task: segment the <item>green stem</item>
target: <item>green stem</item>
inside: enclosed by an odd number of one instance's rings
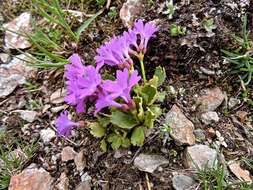
[[[146,83],[146,77],[145,70],[144,66],[143,59],[140,59],[140,63],[142,75],[144,83]]]

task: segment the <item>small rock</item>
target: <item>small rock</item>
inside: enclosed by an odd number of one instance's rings
[[[81,151],[75,156],[74,161],[77,169],[80,173],[86,166],[86,160],[83,149],[82,151]]]
[[[66,89],[60,89],[56,90],[53,94],[51,94],[50,98],[50,102],[54,104],[59,104],[64,102],[64,98],[66,94]]]
[[[129,155],[128,154],[128,150],[126,149],[118,149],[120,150],[116,150],[113,157],[117,159],[121,158],[121,157]]]
[[[31,123],[37,118],[35,117],[39,114],[35,111],[23,110],[16,110],[12,112],[14,113],[18,113],[21,118],[26,121]]]
[[[217,139],[215,142],[218,148],[219,147],[221,146],[219,145],[224,145],[222,146],[227,147],[227,143],[226,143],[224,138],[219,131],[215,130],[217,131],[215,131]]]
[[[197,99],[197,103],[199,106],[199,110],[203,112],[213,111],[221,105],[225,97],[220,88],[216,87],[217,88],[210,89],[206,89],[201,92],[202,95]]]
[[[89,182],[82,182],[77,186],[76,190],[91,190],[91,186]]]
[[[90,175],[89,176],[88,172],[84,172],[86,173],[81,174],[81,181],[84,182],[89,182],[90,183],[92,179]]]
[[[208,125],[212,123],[215,123],[219,121],[219,117],[217,113],[213,111],[211,111],[201,114],[201,119],[204,124]]]
[[[195,142],[195,137],[193,133],[194,127],[193,123],[185,117],[185,116],[181,111],[175,104],[169,112],[168,112],[166,116],[165,123],[172,128],[171,137],[175,140],[178,145],[193,145]]]
[[[0,98],[3,98],[13,92],[16,87],[20,84],[24,84],[26,82],[26,78],[29,78],[36,70],[35,68],[28,66],[27,67],[26,61],[28,61],[31,59],[24,54],[20,54],[13,58],[12,61],[7,64],[1,64],[0,67]]]
[[[247,119],[248,112],[244,111],[237,111],[236,114],[237,117],[239,118],[240,122],[244,123]]]
[[[129,28],[132,27],[134,19],[139,16],[142,12],[144,8],[142,0],[126,0],[128,1],[124,3],[120,11],[120,17],[122,21],[124,26]]]
[[[209,128],[206,130],[206,134],[208,138],[214,138],[216,135],[216,133],[214,129],[213,128]]]
[[[20,174],[12,176],[10,182],[9,186],[9,190],[47,190],[52,189],[52,184],[53,180],[49,173],[42,168],[39,169],[35,168],[28,168],[24,170]]]
[[[4,38],[5,44],[5,48],[8,49],[17,49],[15,48],[21,49],[25,49],[31,47],[31,45],[27,38],[22,35],[18,35],[20,34],[29,33],[31,32],[31,14],[27,12],[23,13],[21,15],[10,22],[3,25],[4,28],[6,28],[5,39]]]
[[[201,129],[196,129],[195,131],[194,129],[194,134],[197,140],[202,141],[206,140],[205,139],[205,134],[203,130]]]
[[[228,108],[231,109],[238,105],[238,103],[239,105],[241,101],[240,100],[240,99],[235,98],[231,97],[228,102]]]
[[[10,61],[10,56],[8,54],[4,53],[0,53],[0,63],[3,62],[1,63],[6,63]]]
[[[200,68],[201,72],[202,72],[207,75],[215,75],[215,71],[213,71],[209,69],[205,68],[201,66]]]
[[[172,180],[173,188],[176,190],[189,190],[192,185],[194,184],[194,180],[190,177],[182,174],[177,175],[173,176]]]
[[[60,180],[58,184],[56,185],[56,189],[59,190],[68,190],[69,188],[68,189],[69,185],[69,180],[65,172],[63,173],[62,173],[59,180]]]
[[[50,142],[54,137],[55,139],[56,134],[55,131],[50,128],[46,128],[48,129],[42,129],[40,132],[40,136],[42,140],[45,144]]]
[[[198,144],[199,145],[194,145],[186,148],[185,158],[184,161],[185,167],[190,168],[196,168],[195,165],[202,169],[206,166],[210,168],[214,166],[217,162],[217,153],[215,149],[213,149],[206,145]]]
[[[73,149],[72,147],[68,146],[66,147],[64,147],[61,153],[62,161],[65,162],[72,160],[74,160],[74,158],[75,158],[77,154]]]
[[[246,182],[251,183],[252,183],[252,178],[251,180],[250,174],[248,170],[245,170],[240,167],[240,163],[232,161],[231,160],[228,164],[229,168],[237,178]]]
[[[151,173],[153,173],[159,166],[170,163],[169,162],[169,160],[168,160],[162,156],[158,155],[153,155],[141,154],[137,156],[134,161],[134,166],[138,168],[139,170]]]
[[[67,105],[60,105],[62,106],[53,107],[50,109],[53,113],[57,113],[67,108],[69,106]]]

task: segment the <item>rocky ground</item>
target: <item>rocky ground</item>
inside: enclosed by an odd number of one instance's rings
[[[94,63],[95,50],[106,40],[114,34],[120,34],[124,28],[130,27],[134,18],[142,18],[147,21],[152,21],[158,24],[160,29],[156,37],[150,43],[145,62],[146,68],[149,75],[153,74],[155,66],[161,65],[166,68],[167,79],[162,88],[167,93],[166,98],[162,105],[163,113],[162,117],[157,120],[154,128],[147,136],[143,147],[134,147],[103,153],[99,147],[99,140],[91,136],[86,128],[80,128],[74,131],[71,138],[66,140],[57,137],[54,123],[57,115],[63,110],[68,108],[63,99],[65,92],[63,76],[63,69],[40,69],[33,67],[31,55],[35,55],[36,49],[31,41],[19,33],[33,31],[31,17],[35,15],[36,19],[41,20],[31,8],[30,1],[4,0],[0,6],[0,23],[9,30],[0,32],[0,144],[0,189],[46,190],[51,189],[65,190],[72,189],[80,190],[99,189],[107,190],[130,189],[174,189],[178,190],[203,189],[252,189],[253,161],[253,142],[252,109],[252,85],[244,86],[237,75],[231,74],[231,64],[224,59],[221,49],[234,50],[240,45],[234,41],[233,35],[242,35],[243,15],[248,14],[249,37],[253,39],[252,31],[253,21],[252,15],[253,5],[249,0],[205,0],[192,1],[188,0],[174,1],[173,12],[170,11],[170,1],[161,0],[157,1],[128,0],[107,2],[108,7],[115,7],[114,18],[107,15],[113,12],[106,9],[96,20],[82,36],[81,44],[78,48],[62,43],[65,49],[62,53],[67,59],[73,52],[78,52],[85,61]],[[71,10],[95,12],[102,8],[92,1],[86,9],[81,8],[79,1],[74,1],[67,7]],[[185,29],[184,35],[172,36],[170,29],[173,23]],[[216,173],[220,167],[225,172],[221,188],[215,176],[220,176]],[[79,118],[88,119],[92,116],[78,115]],[[162,128],[167,126],[171,127],[171,132]],[[214,22],[208,25],[203,24],[208,20]],[[247,88],[247,96],[244,95]]]

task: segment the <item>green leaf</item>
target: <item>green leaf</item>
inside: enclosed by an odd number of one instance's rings
[[[155,113],[153,113],[148,107],[148,109],[145,113],[145,120],[144,125],[149,128],[153,128],[154,122],[156,117]]]
[[[124,113],[118,110],[114,110],[112,113],[111,118],[111,123],[112,123],[117,126],[124,129],[130,129],[137,125],[138,123],[135,119],[131,114]]]
[[[144,128],[145,127],[136,127],[133,131],[131,137],[131,143],[135,146],[142,146],[144,142],[145,137]]]
[[[167,94],[164,90],[163,92],[158,92],[157,95],[157,101],[162,102],[164,102],[165,99]]]
[[[137,113],[137,115],[138,119],[142,121],[144,118],[143,102],[143,99],[141,97],[137,96],[133,98],[136,105]]]
[[[99,138],[104,136],[106,131],[107,130],[98,124],[100,123],[94,122],[89,124],[89,128],[91,129],[91,134],[94,136]]]
[[[142,88],[141,95],[146,105],[151,105],[156,99],[157,91],[156,87],[155,87],[152,85],[146,85]]]
[[[88,27],[96,18],[98,16],[104,11],[101,10],[99,11],[94,15],[85,21],[78,29],[76,33],[78,41],[80,39],[81,33],[87,29]]]
[[[110,134],[107,139],[107,141],[111,143],[111,146],[113,149],[114,150],[118,149],[122,144],[122,137],[118,135],[113,133],[114,134]]]
[[[160,66],[158,66],[157,68],[156,66],[155,75],[156,76],[158,77],[158,86],[161,86],[164,82],[166,78],[166,74],[165,69]]]
[[[125,137],[126,138],[122,137],[122,147],[126,148],[130,147],[131,143],[129,139]]]
[[[110,118],[108,117],[98,117],[98,121],[99,125],[103,127],[103,128],[107,127],[107,126],[110,122]]]
[[[154,75],[153,78],[148,81],[148,84],[153,85],[151,86],[157,87],[158,85],[158,81],[159,81],[158,77]]]
[[[160,105],[154,104],[156,105],[152,105],[150,108],[150,110],[153,114],[154,112],[155,118],[159,117],[162,113],[162,108],[161,110]]]
[[[105,139],[104,139],[100,141],[100,147],[103,152],[106,152],[107,150],[107,143]]]

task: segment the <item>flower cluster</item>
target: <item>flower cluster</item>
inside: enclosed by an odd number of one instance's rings
[[[110,107],[115,107],[124,110],[128,110],[135,107],[134,102],[131,97],[131,89],[139,82],[141,78],[138,74],[138,70],[134,70],[133,64],[132,55],[139,57],[137,58],[143,57],[146,51],[148,41],[158,29],[154,24],[148,23],[144,24],[140,19],[134,23],[133,29],[130,29],[121,36],[114,36],[111,40],[100,47],[97,51],[97,56],[95,57],[96,63],[96,67],[90,65],[86,66],[78,55],[74,54],[69,58],[70,64],[65,65],[65,74],[67,90],[67,94],[65,98],[65,102],[75,107],[77,112],[80,113],[85,112],[87,102],[91,102],[95,103],[95,115],[105,108]],[[69,120],[67,116],[68,112],[65,112],[60,115],[56,122],[56,126],[59,134],[62,136],[69,136],[71,128],[78,126],[77,124]],[[120,70],[116,71],[116,80],[103,80],[100,71],[105,64],[112,66],[117,66]]]
[[[147,49],[147,45],[149,40],[154,34],[158,29],[156,25],[149,23],[144,24],[142,20],[139,20],[134,23],[134,25],[133,29],[129,29],[126,33],[125,31],[122,36],[118,36],[114,37],[108,42],[101,46],[97,51],[96,62],[99,68],[101,67],[105,64],[112,66],[117,66],[122,69],[123,68],[127,68],[129,69],[133,63],[131,56],[132,55],[139,57],[145,53]]]

